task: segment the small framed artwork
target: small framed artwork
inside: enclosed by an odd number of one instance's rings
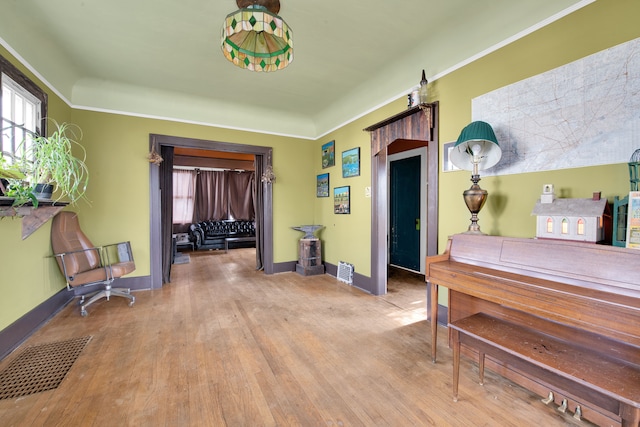
[[[451,161],[451,153],[455,145],[455,141],[453,142],[445,143],[443,146],[443,172],[459,170]]]
[[[317,192],[316,196],[319,197],[329,197],[329,173],[325,173],[323,174],[317,175]]]
[[[350,186],[343,186],[334,188],[334,214],[350,214]]]
[[[326,168],[331,167],[335,165],[335,141],[331,141],[322,145],[322,169]]]
[[[360,149],[361,148],[358,147],[342,152],[342,176],[345,178],[352,177],[360,175]]]

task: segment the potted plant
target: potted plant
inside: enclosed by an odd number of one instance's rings
[[[4,196],[7,195],[9,183],[9,180],[21,180],[25,179],[25,175],[20,171],[17,165],[13,165],[9,164],[0,152],[0,196]]]
[[[15,198],[14,206],[24,204],[30,201],[37,207],[39,200],[50,199],[54,185],[57,192],[56,201],[67,198],[73,205],[80,199],[86,199],[85,195],[89,178],[88,168],[85,163],[86,153],[84,148],[78,141],[82,136],[82,131],[77,125],[66,123],[59,124],[50,118],[56,128],[50,136],[45,136],[33,134],[22,142],[25,148],[23,158],[18,162],[17,167],[24,175],[24,179],[13,178],[9,179],[9,187],[5,195]],[[49,192],[44,191],[42,187],[49,187]],[[74,155],[74,151],[80,155]]]

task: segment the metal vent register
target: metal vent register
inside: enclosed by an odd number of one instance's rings
[[[21,354],[0,372],[0,399],[8,399],[25,396],[36,393],[57,388],[86,345],[91,340],[91,336],[87,336],[69,340],[43,344],[25,348]]]
[[[339,261],[337,273],[337,278],[338,280],[351,285],[353,281],[353,277],[354,267],[353,265],[342,261]]]

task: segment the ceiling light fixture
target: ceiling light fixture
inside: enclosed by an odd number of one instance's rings
[[[284,20],[277,15],[280,8],[280,0],[236,0],[237,5],[240,9],[228,15],[225,20],[222,32],[222,50],[226,58],[238,67],[254,71],[271,72],[286,68],[293,60],[293,51],[292,30]]]

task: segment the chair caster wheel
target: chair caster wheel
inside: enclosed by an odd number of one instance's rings
[[[80,313],[82,317],[87,317],[88,313],[87,311],[83,309]]]
[[[129,302],[128,306],[131,307],[133,306],[135,301],[133,300]]]

